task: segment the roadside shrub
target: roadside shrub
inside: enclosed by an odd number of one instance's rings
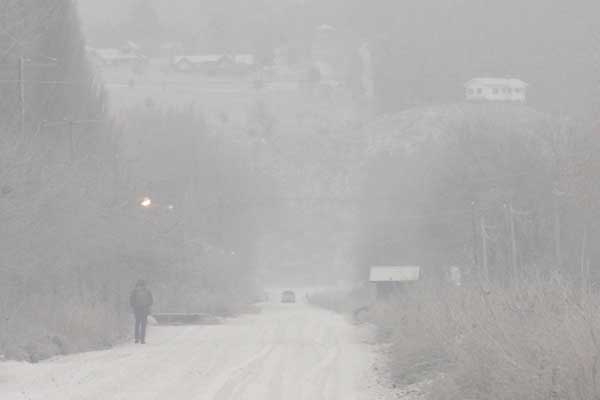
[[[338,289],[332,290],[322,290],[310,293],[308,297],[309,303],[319,307],[343,314],[354,314],[371,303],[371,294],[368,288],[360,286],[347,290]]]
[[[401,384],[432,378],[437,378],[430,398],[443,400],[462,399],[506,400],[511,399],[593,399],[600,395],[598,384],[600,360],[600,319],[598,315],[600,300],[596,294],[584,293],[559,279],[548,282],[537,282],[518,289],[495,288],[488,292],[473,288],[451,288],[424,293],[417,290],[378,307],[372,313],[381,330],[388,331],[387,338],[390,342],[390,369],[393,377]]]
[[[46,310],[40,312],[27,307],[23,308],[6,322],[6,329],[1,338],[0,349],[6,358],[34,362],[40,361],[58,355],[62,355],[82,351],[107,348],[127,335],[129,331],[124,331],[129,315],[119,313],[103,304],[93,306],[69,302],[51,312]]]

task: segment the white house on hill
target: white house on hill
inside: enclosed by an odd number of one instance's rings
[[[466,94],[467,101],[486,101],[509,102],[517,102],[524,103],[526,99],[528,84],[519,79],[509,78],[475,78],[465,84]]]

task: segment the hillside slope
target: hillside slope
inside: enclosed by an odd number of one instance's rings
[[[524,265],[552,254],[552,193],[558,171],[557,166],[571,146],[569,132],[549,116],[524,106],[501,104],[461,104],[412,109],[398,114],[383,117],[366,128],[370,138],[369,153],[363,184],[361,208],[361,237],[359,241],[361,265],[377,263],[414,263],[435,268],[451,265],[472,265],[480,259],[480,224],[490,225],[489,234],[494,240],[489,249],[489,263],[497,266],[498,279],[507,279],[505,268],[507,262],[505,249],[510,235],[506,229],[506,207],[512,203],[515,209],[531,210],[531,217],[518,220],[517,238],[521,241],[518,258]]]

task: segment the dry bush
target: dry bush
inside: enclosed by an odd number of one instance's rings
[[[595,294],[583,294],[560,280],[531,284],[526,287],[511,290],[498,288],[488,292],[473,288],[454,288],[427,293],[417,290],[378,308],[372,313],[373,317],[387,334],[391,342],[390,364],[393,376],[400,382],[407,383],[436,376],[440,377],[430,397],[434,399],[552,399],[593,399],[600,395],[598,382],[600,320],[597,316],[599,310],[600,300]]]
[[[6,357],[13,359],[35,362],[57,355],[89,350],[106,348],[126,336],[124,329],[128,320],[128,314],[119,314],[105,304],[98,304],[94,306],[79,304],[73,301],[56,308],[44,307],[36,300],[24,307],[5,324],[6,328],[2,337],[1,347]]]
[[[444,371],[451,361],[451,355],[448,351],[453,337],[457,336],[457,327],[449,308],[449,304],[442,296],[438,296],[439,292],[423,287],[419,287],[406,293],[400,294],[386,302],[381,302],[372,307],[369,318],[377,325],[379,341],[389,344],[391,376],[397,381],[404,384],[410,384],[418,381],[436,371]],[[448,291],[447,296],[454,295]]]
[[[356,287],[350,290],[323,290],[312,293],[309,295],[308,299],[310,303],[316,306],[343,314],[354,313],[369,304],[371,299],[371,294],[367,287]]]

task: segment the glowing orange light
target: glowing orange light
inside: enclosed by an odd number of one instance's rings
[[[140,203],[140,204],[142,207],[147,208],[151,206],[152,206],[152,200],[148,197],[144,197]]]

